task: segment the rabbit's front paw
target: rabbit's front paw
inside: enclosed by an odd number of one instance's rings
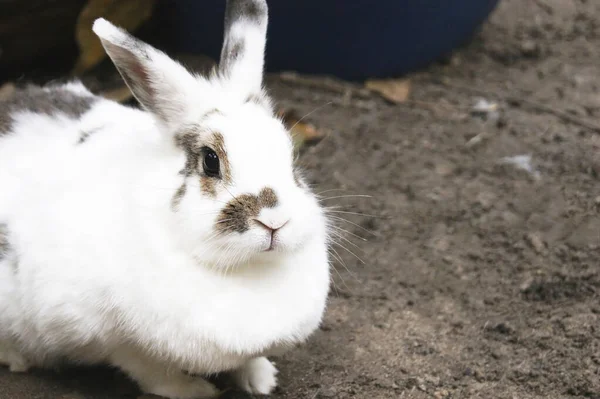
[[[198,376],[192,376],[175,369],[169,364],[158,361],[154,358],[148,356],[134,347],[122,346],[112,354],[110,361],[112,365],[119,367],[138,383],[143,392],[171,399],[201,399],[214,398],[218,396],[219,392],[213,384]]]
[[[276,374],[279,372],[274,365],[265,357],[260,357],[249,360],[244,366],[234,372],[234,376],[235,380],[240,387],[246,391],[255,394],[263,394],[263,395],[271,393],[277,384]]]

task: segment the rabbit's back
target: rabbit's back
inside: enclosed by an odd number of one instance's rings
[[[52,86],[44,88],[32,85],[25,88],[16,90],[7,98],[0,102],[0,134],[5,134],[10,132],[13,122],[13,115],[22,112],[32,113],[46,115],[50,116],[61,113],[72,118],[78,118],[83,114],[91,109],[92,105],[99,99],[78,83],[71,83],[66,85]]]
[[[30,86],[16,90],[0,102],[0,184],[3,194],[0,198],[0,216],[5,215],[9,212],[9,202],[20,202],[19,192],[25,188],[32,189],[26,183],[44,170],[51,170],[58,162],[65,161],[68,156],[68,142],[73,143],[80,131],[80,119],[85,113],[90,111],[98,99],[80,84],[71,83],[65,85],[44,87]],[[46,175],[46,182],[53,177]],[[3,216],[0,220],[7,219]]]
[[[92,94],[80,82],[44,87],[31,86],[17,90],[6,99],[0,102],[0,185],[3,193],[0,197],[0,221],[4,220],[23,200],[28,201],[38,196],[43,196],[55,187],[74,184],[84,176],[94,180],[94,174],[106,174],[106,170],[119,167],[119,162],[135,162],[128,158],[130,153],[140,152],[140,148],[154,140],[152,118],[143,111],[127,107]]]

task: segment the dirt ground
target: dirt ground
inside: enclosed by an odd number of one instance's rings
[[[365,265],[341,247],[334,247],[345,264],[336,261],[335,283],[324,324],[307,345],[276,361],[282,373],[275,399],[318,398],[600,398],[600,2],[593,0],[504,0],[473,42],[444,62],[412,76],[411,101],[395,106],[374,96],[345,98],[339,93],[270,79],[270,86],[279,103],[310,114],[309,121],[333,133],[300,157],[318,191],[330,190],[324,196],[367,194],[374,198],[332,198],[325,203],[367,215],[337,214],[350,220],[338,224],[359,249],[341,238],[341,243],[365,261]],[[78,399],[135,398],[139,395],[134,386],[116,372],[102,368],[14,375],[0,369],[0,398]],[[498,104],[498,110],[483,117],[471,112],[480,97]],[[530,172],[503,161],[504,157],[531,156]],[[223,398],[248,398],[230,391]],[[367,237],[366,243],[352,235]]]

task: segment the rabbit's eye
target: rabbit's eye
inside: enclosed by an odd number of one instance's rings
[[[203,164],[204,173],[210,177],[220,177],[220,163],[219,158],[215,151],[209,148],[205,148],[203,152],[204,153]]]

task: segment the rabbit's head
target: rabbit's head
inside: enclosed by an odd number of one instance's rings
[[[226,7],[224,43],[219,64],[210,76],[195,76],[165,54],[140,41],[102,19],[96,21],[93,28],[101,40],[107,52],[136,98],[146,110],[153,114],[165,138],[165,151],[178,151],[183,155],[180,173],[181,185],[173,193],[170,212],[174,213],[181,235],[192,247],[198,261],[222,268],[260,261],[276,260],[307,248],[315,241],[321,249],[326,240],[326,226],[324,214],[317,200],[294,169],[292,141],[281,120],[276,116],[262,85],[267,22],[266,0],[229,0]]]

